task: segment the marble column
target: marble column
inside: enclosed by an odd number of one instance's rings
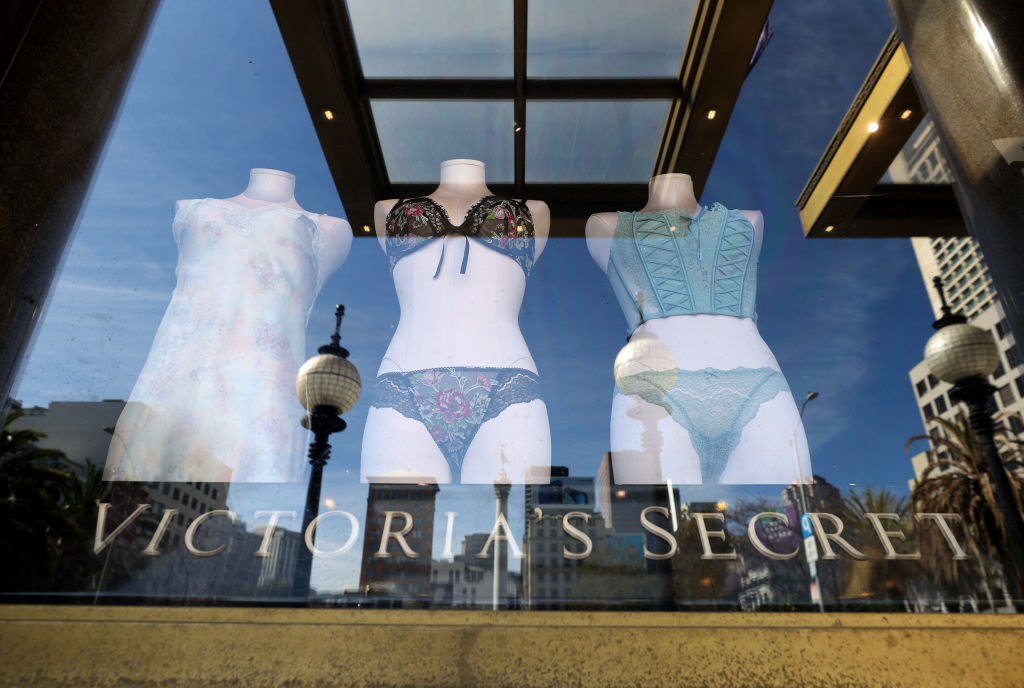
[[[1024,152],[1024,3],[1019,0],[887,0],[890,12],[908,51],[916,86],[936,126],[954,174],[957,197],[970,234],[978,241],[1004,306],[1016,342],[1024,347]]]

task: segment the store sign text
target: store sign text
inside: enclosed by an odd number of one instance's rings
[[[315,557],[332,557],[345,553],[356,543],[360,530],[359,520],[351,513],[341,509],[322,512],[312,520],[304,534],[305,545]],[[839,559],[838,550],[855,559],[864,560],[870,558],[842,536],[844,524],[838,516],[824,512],[808,513],[823,560]],[[380,544],[374,555],[381,558],[390,558],[392,541],[409,559],[419,557],[406,538],[414,526],[413,516],[408,511],[385,511]],[[920,552],[900,552],[898,548],[907,537],[899,528],[900,517],[893,513],[865,513],[881,545],[885,560],[920,559]],[[703,560],[736,559],[737,551],[715,551],[710,541],[715,539],[727,542],[724,512],[690,513],[696,524]],[[585,560],[593,553],[593,539],[575,524],[590,522],[591,514],[573,510],[560,518],[562,530],[575,543],[563,545],[563,558],[571,560]],[[670,516],[669,510],[662,506],[649,506],[641,511],[640,524],[644,531],[665,543],[664,552],[654,552],[644,543],[644,558],[654,560],[670,559],[679,553],[679,543],[673,533],[651,521],[650,515]],[[937,528],[954,559],[961,560],[969,558],[949,526],[962,520],[957,513],[916,513],[914,518],[919,528]],[[132,513],[108,534],[106,524],[110,503],[99,503],[93,550],[98,555],[150,508],[151,504],[138,504]],[[760,519],[776,519],[786,527],[791,527],[787,514],[772,511],[757,513],[747,523],[746,534],[753,548],[764,557],[775,560],[788,560],[798,555],[800,546],[790,551],[776,551],[763,542],[755,528]],[[213,510],[197,516],[185,530],[184,545],[189,553],[198,557],[214,557],[226,548],[226,543],[210,549],[200,549],[194,541],[204,522],[217,517],[237,518],[230,510]],[[344,518],[349,522],[350,532],[344,544],[332,550],[321,550],[314,544],[314,535],[318,525],[331,518]],[[506,542],[518,559],[523,555],[504,514],[499,513],[487,539],[477,558],[487,558],[492,544]],[[256,518],[268,517],[261,545],[253,555],[268,558],[275,530],[283,517],[294,517],[296,512],[287,510],[256,511]],[[166,509],[142,554],[146,556],[159,556],[161,542],[177,513],[176,509]],[[447,512],[447,536],[442,557],[451,557],[453,525],[457,512]]]

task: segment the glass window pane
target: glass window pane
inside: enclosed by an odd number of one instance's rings
[[[492,182],[510,182],[514,179],[513,130],[514,111],[512,101],[389,101],[372,101],[372,109],[389,177],[392,182],[432,182],[438,180],[440,163],[445,159],[467,158],[484,161],[487,166],[487,181]]]
[[[924,183],[947,184],[952,182],[952,174],[940,147],[938,133],[930,117],[926,115],[891,164],[881,181],[892,183]]]
[[[469,0],[461,2],[429,3],[412,3],[399,0],[346,0],[365,77],[511,77],[513,73],[513,3],[507,2]]]
[[[680,70],[682,58],[695,14],[696,0],[654,0],[626,4],[612,0],[536,0],[529,5],[527,75],[533,77],[676,77]]]
[[[535,101],[527,104],[526,177],[527,182],[646,182],[652,171],[670,102],[660,101]]]

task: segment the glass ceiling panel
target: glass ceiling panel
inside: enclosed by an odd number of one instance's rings
[[[531,77],[675,77],[679,74],[682,58],[696,11],[697,0],[642,0],[638,2],[624,3],[619,0],[533,0],[529,5],[527,74]]]
[[[436,182],[439,177],[440,162],[448,159],[467,158],[484,161],[487,166],[486,174],[488,182],[512,182],[514,178],[513,126],[514,110],[512,101],[466,101],[374,100],[371,104],[381,146],[391,182]]]
[[[455,2],[428,2],[416,3],[405,0],[347,0],[346,4],[352,24],[363,72],[367,78],[389,77],[432,78],[455,77],[513,77],[513,3],[509,0],[466,0]]]
[[[670,104],[668,100],[635,100],[631,101],[535,101],[527,103],[526,165],[525,178],[527,182],[646,182],[652,172],[658,147]]]

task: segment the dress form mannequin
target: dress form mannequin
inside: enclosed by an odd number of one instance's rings
[[[663,407],[617,389],[612,408],[611,451],[617,482],[654,484],[666,480],[685,484],[704,483],[700,461],[688,431],[674,420]],[[686,371],[779,368],[776,359],[760,335],[753,318],[709,313],[695,313],[654,318],[641,322],[631,335],[631,343],[646,338],[666,346],[678,369]],[[806,439],[792,394],[787,389],[760,405],[754,418],[743,429],[739,443],[731,454],[718,482],[734,484],[789,483],[798,478],[797,460],[804,475],[811,475]],[[701,211],[688,174],[669,174],[653,177],[649,185],[649,200],[640,213],[676,210],[695,218]],[[595,262],[607,273],[613,239],[619,219],[618,213],[601,213],[591,216],[585,228],[588,248]],[[759,252],[763,236],[763,217],[759,211],[741,211],[753,229],[754,256]]]
[[[460,234],[449,234],[430,242],[395,262],[392,275],[401,308],[401,317],[377,375],[450,367],[520,369],[536,373],[536,366],[518,326],[518,316],[526,286],[525,272],[512,258]],[[362,443],[362,476],[387,476],[396,481],[417,480],[426,475],[441,483],[493,483],[503,468],[513,482],[524,483],[528,468],[550,466],[550,432],[545,404],[539,399],[507,406],[498,416],[483,423],[469,445],[461,464],[461,475],[455,475],[424,424],[387,407],[370,409]],[[457,227],[463,224],[467,213],[480,199],[493,195],[486,185],[483,162],[459,159],[442,162],[439,187],[429,196]],[[539,257],[549,232],[550,212],[542,201],[525,201],[533,220],[533,258]],[[376,233],[383,249],[387,247],[386,218],[399,199],[378,202],[374,210]],[[466,250],[466,273],[461,273],[459,259]]]
[[[346,220],[305,212],[294,199],[295,177],[287,172],[253,168],[246,191],[230,199],[198,199],[178,201],[173,228],[178,247],[177,284],[146,361],[114,432],[106,463],[107,480],[287,482],[302,478],[304,435],[297,424],[303,413],[294,396],[294,378],[305,356],[305,325],[312,303],[326,279],[343,262],[351,246],[352,232]]]
[[[252,168],[250,172],[249,184],[241,194],[224,200],[251,208],[267,205],[276,205],[305,212],[295,199],[295,176],[287,172],[265,168]],[[321,271],[326,275],[332,274],[345,260],[351,248],[353,236],[350,224],[344,219],[326,215],[318,215],[318,230],[323,238],[325,252],[321,259]]]

